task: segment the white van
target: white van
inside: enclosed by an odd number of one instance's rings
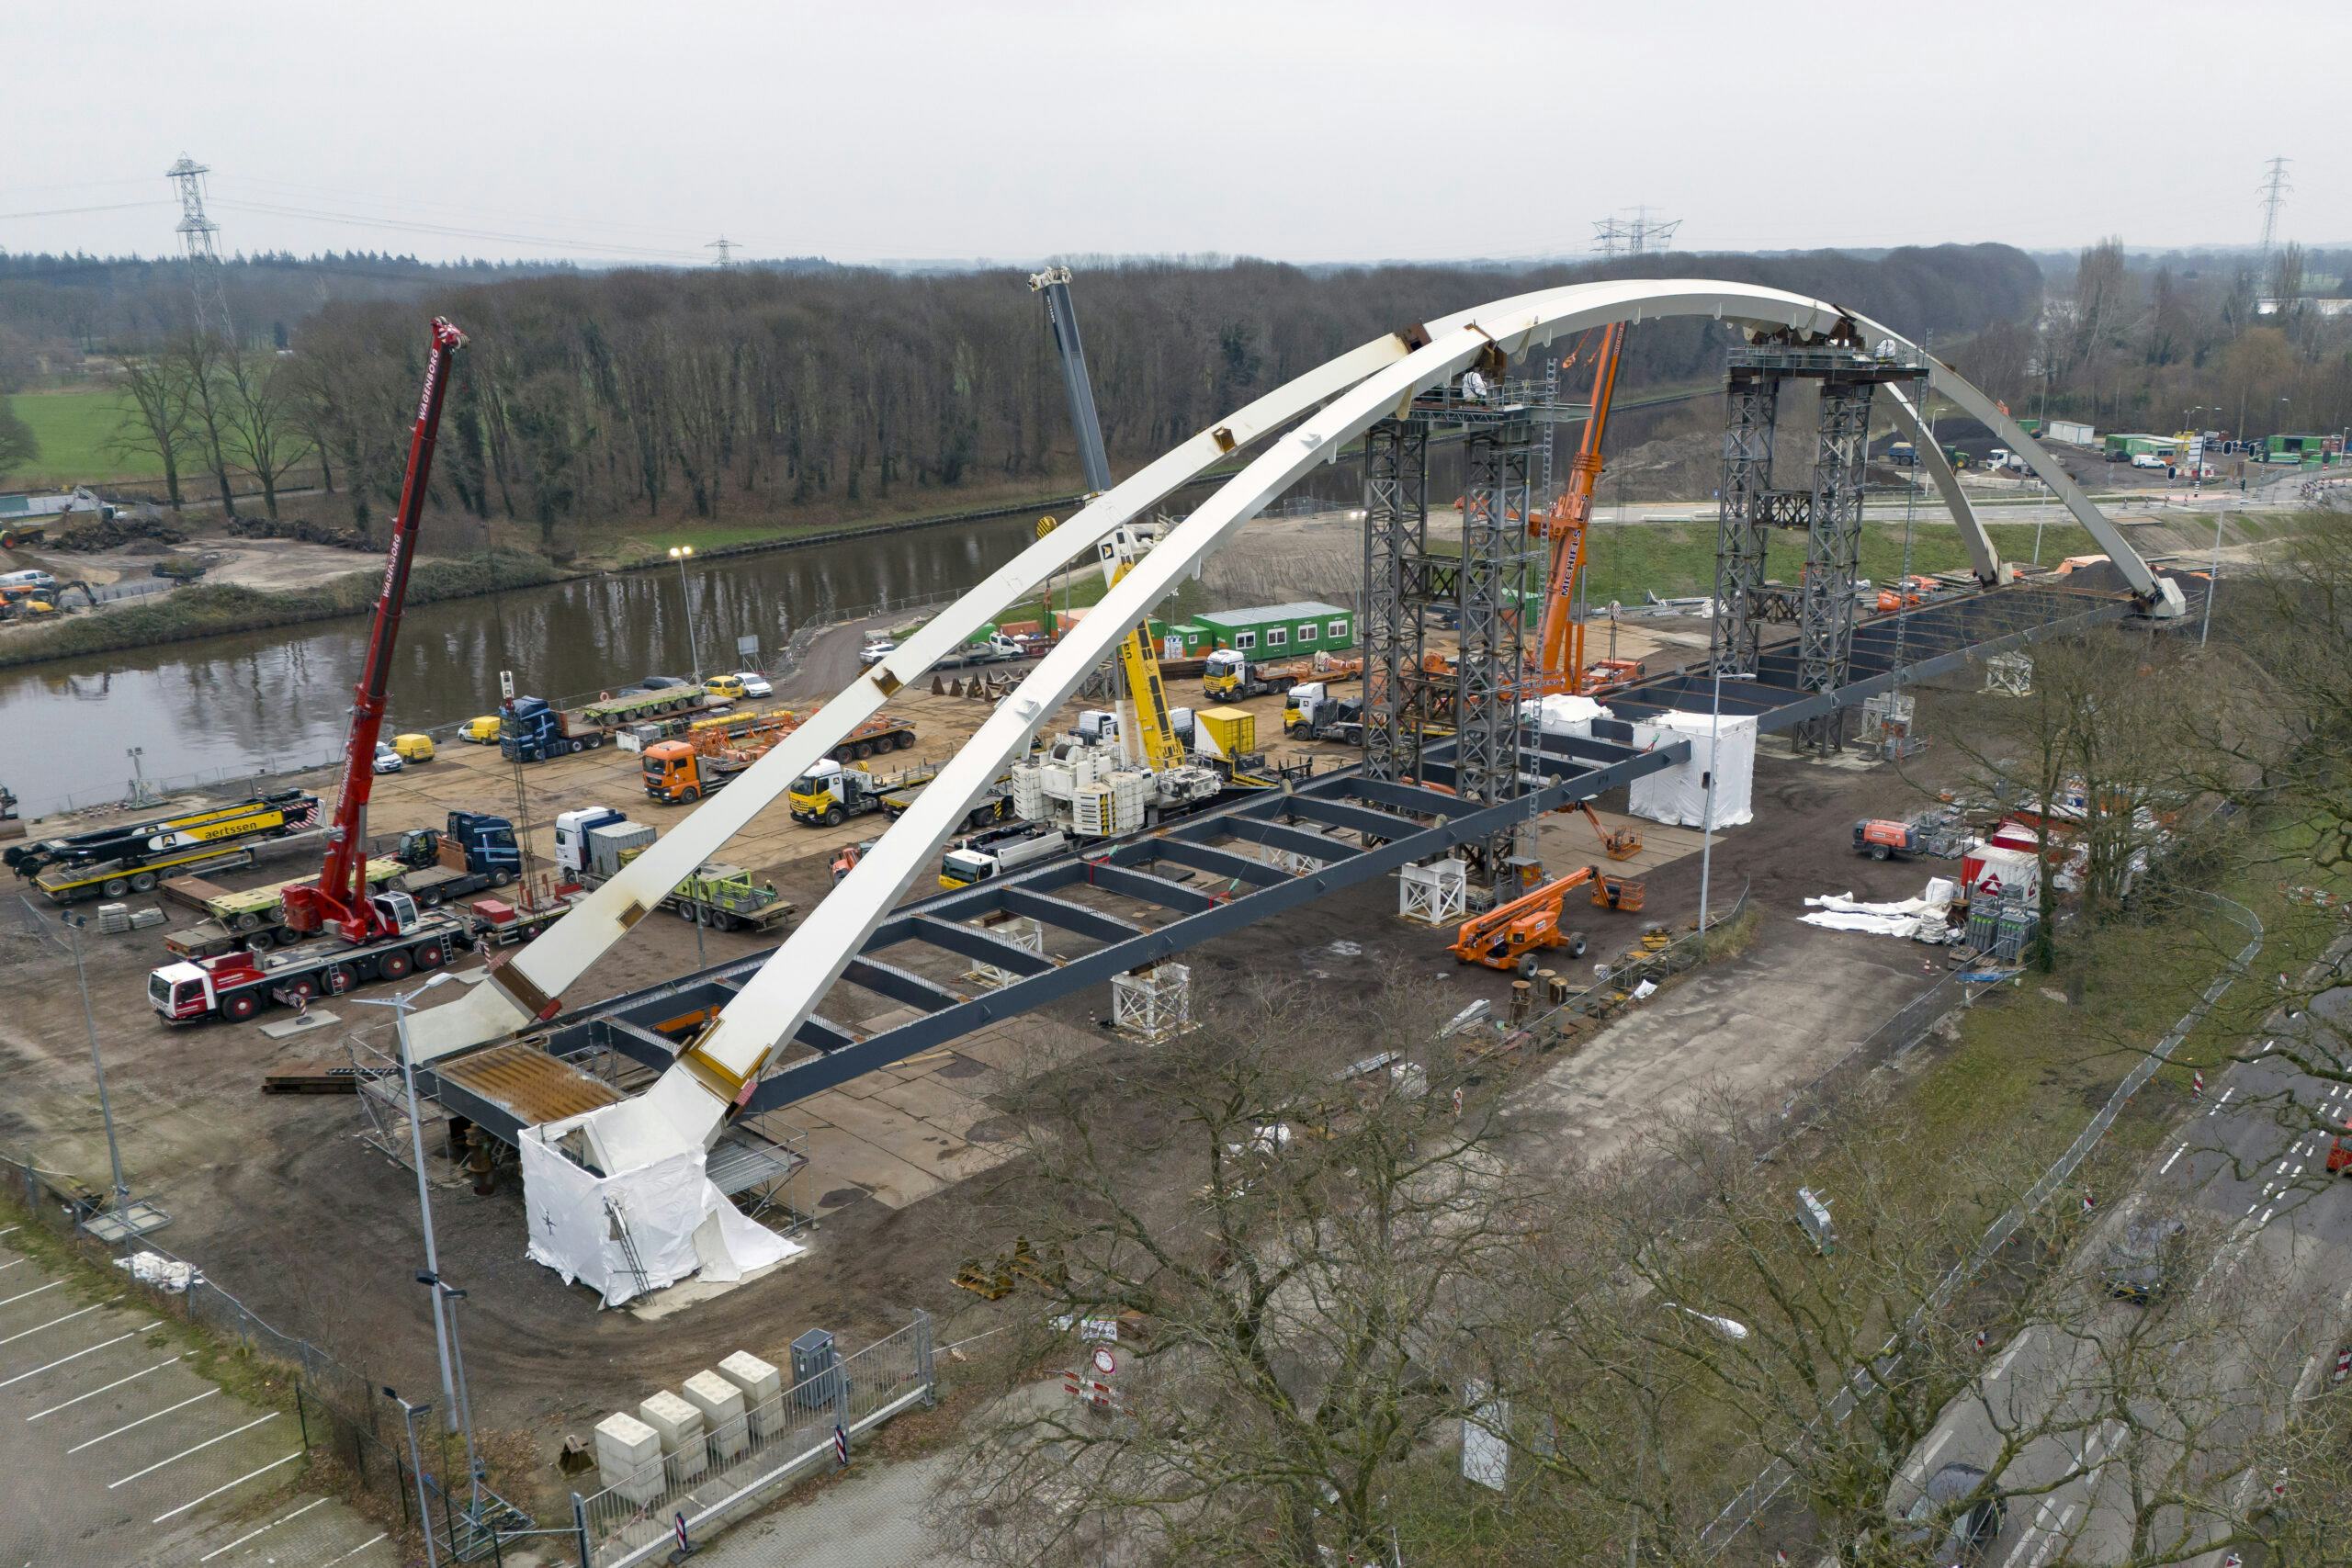
[[[58,582],[52,573],[40,570],[23,570],[0,575],[0,589],[33,588],[46,590],[54,589]]]

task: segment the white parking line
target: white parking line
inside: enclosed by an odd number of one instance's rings
[[[2257,1223],[2256,1228],[2266,1224],[2270,1221],[2275,1211],[2275,1206],[2264,1210]]]
[[[180,1355],[101,1386],[27,1416],[26,1420],[29,1423],[57,1413],[71,1406],[173,1365],[186,1359],[194,1352],[185,1352]],[[107,1341],[109,1345],[119,1341]],[[106,1348],[101,1346],[92,1349]]]
[[[219,1393],[220,1390],[216,1386],[201,1393],[134,1420],[106,1433],[68,1449],[65,1452],[70,1456],[155,1419]]]
[[[2187,1150],[2188,1145],[2185,1143],[2177,1148],[2159,1169],[2159,1175],[2166,1173]]]
[[[63,1280],[52,1280],[40,1287],[0,1301],[0,1308],[15,1303],[59,1287],[62,1284]]]
[[[1,1390],[109,1347],[138,1337],[157,1327],[160,1324],[152,1322],[142,1327],[85,1348],[0,1382]]]
[[[206,1562],[254,1539],[281,1524],[288,1522],[328,1502],[328,1498],[321,1497],[224,1545],[206,1553],[198,1560],[199,1563]]]
[[[18,1224],[11,1224],[4,1228],[0,1228],[0,1237],[12,1234],[22,1227]]]
[[[2276,1038],[2268,1039],[2256,1055],[2267,1055],[2277,1044]]]
[[[160,1524],[244,1483],[302,1457],[303,1451],[299,1449],[280,1459],[236,1479],[181,1506],[155,1517],[150,1523]]]
[[[2234,1086],[2225,1089],[2207,1113],[2209,1117],[2217,1114],[2228,1101],[2234,1093]]]
[[[1985,1381],[1989,1382],[1998,1380],[2017,1355],[2020,1352],[2031,1332],[2029,1328],[2018,1336],[1994,1362],[1985,1374]]]
[[[277,1418],[281,1413],[273,1411],[242,1426],[215,1436],[113,1482],[108,1483],[107,1489],[112,1490],[160,1470],[183,1459]]]
[[[1936,1455],[1945,1445],[1951,1434],[1951,1429],[1948,1427],[1935,1434],[1927,1445],[1905,1469],[1906,1472],[1915,1477],[1924,1474]]]
[[[6,1263],[0,1263],[0,1270],[20,1266],[28,1259],[19,1258]]]
[[[94,1304],[0,1339],[0,1345],[4,1345],[96,1311],[114,1303],[119,1297],[106,1302]]]
[[[383,1532],[346,1552],[330,1561],[322,1568],[334,1568],[334,1564],[343,1562],[388,1539],[388,1532]]]

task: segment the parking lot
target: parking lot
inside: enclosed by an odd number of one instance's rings
[[[132,1292],[93,1299],[9,1245],[16,1226],[0,1224],[0,1465],[12,1502],[0,1516],[0,1568],[39,1565],[200,1564],[211,1568],[271,1562],[284,1568],[389,1568],[401,1559],[380,1527],[338,1500],[300,1489],[306,1449],[298,1414],[250,1404],[190,1370],[189,1354]]]

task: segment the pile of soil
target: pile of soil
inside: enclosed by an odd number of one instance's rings
[[[146,541],[157,546],[177,545],[189,536],[186,529],[159,515],[139,515],[126,510],[118,512],[111,519],[77,520],[51,536],[45,547],[64,553],[89,554],[121,548]]]
[[[332,526],[300,518],[277,518],[242,516],[229,521],[228,531],[236,537],[262,539],[283,539],[359,551],[373,551],[380,548],[355,528]]]

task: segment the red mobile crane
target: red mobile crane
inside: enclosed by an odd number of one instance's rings
[[[242,951],[161,966],[150,975],[150,1005],[173,1023],[220,1017],[242,1022],[271,1002],[299,1003],[312,996],[341,994],[368,980],[401,978],[414,970],[436,968],[464,951],[471,934],[467,923],[445,912],[421,913],[406,893],[371,893],[366,879],[364,818],[372,785],[375,751],[382,726],[390,671],[452,359],[465,336],[447,321],[435,317],[400,505],[395,517],[366,662],[355,693],[344,773],[322,871],[315,883],[288,887],[283,897],[285,922],[302,940],[264,954]]]
[[[386,931],[382,918],[371,904],[365,872],[364,817],[373,784],[375,754],[381,730],[392,652],[398,633],[452,359],[465,336],[446,319],[432,321],[430,347],[400,503],[391,530],[383,581],[361,679],[356,685],[342,780],[322,872],[316,883],[288,889],[285,896],[286,923],[298,933],[311,934],[330,926],[348,942],[361,943]]]

